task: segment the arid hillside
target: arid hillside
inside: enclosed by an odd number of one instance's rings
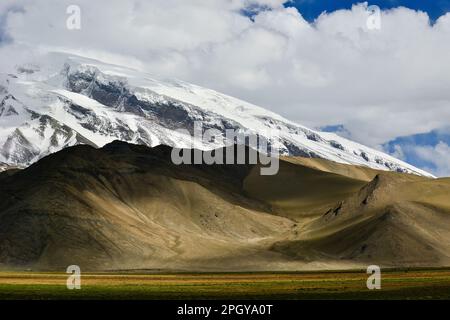
[[[100,150],[87,145],[71,147],[48,156],[26,169],[0,172],[0,266],[5,269],[61,270],[72,264],[80,265],[84,270],[116,270],[133,269],[187,271],[232,271],[342,269],[378,264],[385,266],[450,266],[450,179],[431,179],[411,175],[377,171],[368,168],[338,164],[320,159],[282,158],[278,175],[261,177],[259,165],[174,165],[170,159],[171,148],[164,146],[151,148],[114,141]]]

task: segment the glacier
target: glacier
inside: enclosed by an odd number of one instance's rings
[[[291,121],[275,113],[247,102],[220,93],[216,91],[175,79],[165,80],[157,79],[146,72],[125,66],[111,64],[67,53],[53,52],[41,56],[33,62],[16,66],[13,73],[0,73],[0,164],[0,170],[9,167],[26,167],[49,154],[77,144],[89,144],[95,147],[101,147],[115,140],[151,146],[162,144],[180,148],[191,147],[191,136],[180,133],[177,129],[186,129],[191,132],[196,121],[201,121],[204,129],[216,129],[224,133],[228,129],[262,135],[284,155],[321,158],[340,163],[364,166],[381,170],[387,170],[433,177],[431,174],[377,150],[349,140],[332,133],[313,130]],[[194,141],[194,147],[207,150],[224,146],[221,142]]]

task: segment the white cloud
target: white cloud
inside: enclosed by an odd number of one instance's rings
[[[450,176],[450,146],[443,142],[441,142],[434,147],[416,147],[415,150],[417,156],[421,159],[429,162],[435,165],[436,169],[437,170],[429,169],[430,172],[434,172],[438,176]]]
[[[0,17],[5,16],[3,30],[18,44],[74,50],[114,61],[128,62],[145,68],[150,72],[167,77],[176,77],[239,97],[275,111],[293,120],[314,127],[330,124],[344,124],[351,132],[353,138],[370,145],[376,145],[397,136],[429,131],[448,124],[450,117],[450,66],[448,59],[450,52],[450,14],[442,16],[432,27],[426,14],[405,8],[400,8],[381,12],[381,30],[368,30],[366,26],[367,15],[364,5],[356,5],[351,9],[322,14],[315,23],[307,23],[296,9],[282,7],[284,0],[128,0],[71,1],[61,0],[5,0],[0,5]],[[66,6],[77,3],[82,9],[82,29],[78,31],[66,30]],[[271,8],[258,11],[252,19],[241,14],[242,10],[250,7]],[[3,47],[2,56],[8,51]],[[16,10],[8,11],[13,5]],[[2,69],[6,62],[3,58]]]

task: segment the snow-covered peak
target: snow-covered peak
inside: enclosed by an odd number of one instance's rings
[[[194,121],[201,121],[204,129],[213,128],[225,133],[225,129],[245,130],[264,136],[283,153],[296,156],[317,157],[343,163],[367,166],[377,169],[413,173],[426,176],[430,174],[383,153],[333,134],[315,131],[288,120],[279,115],[247,102],[204,88],[178,80],[165,80],[157,79],[142,71],[63,53],[51,53],[25,65],[17,66],[15,74],[0,75],[0,161],[16,165],[27,165],[49,153],[74,144],[85,143],[101,146],[116,139],[153,146],[161,144],[183,147],[190,147],[190,137],[179,133],[175,129],[187,129],[192,132]],[[196,140],[195,147],[209,149],[220,147],[220,143],[206,143]]]

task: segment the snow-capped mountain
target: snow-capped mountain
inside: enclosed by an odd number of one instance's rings
[[[426,176],[430,174],[381,152],[343,138],[335,134],[315,131],[290,121],[272,112],[251,104],[208,89],[176,80],[156,80],[146,73],[123,66],[112,65],[77,56],[60,53],[51,53],[32,63],[16,66],[16,73],[0,74],[0,162],[10,165],[26,166],[48,154],[76,144],[89,144],[100,147],[117,139],[129,142],[152,146],[163,144],[180,147],[190,147],[191,137],[175,130],[186,129],[192,133],[195,121],[201,121],[204,130],[213,128],[225,133],[228,128],[263,135],[284,154],[322,158],[342,163],[361,165],[378,169],[412,173]],[[205,150],[223,146],[220,142],[208,143],[196,140],[194,146]]]
[[[9,166],[7,164],[3,163],[0,162],[0,172],[4,171],[9,169]]]

